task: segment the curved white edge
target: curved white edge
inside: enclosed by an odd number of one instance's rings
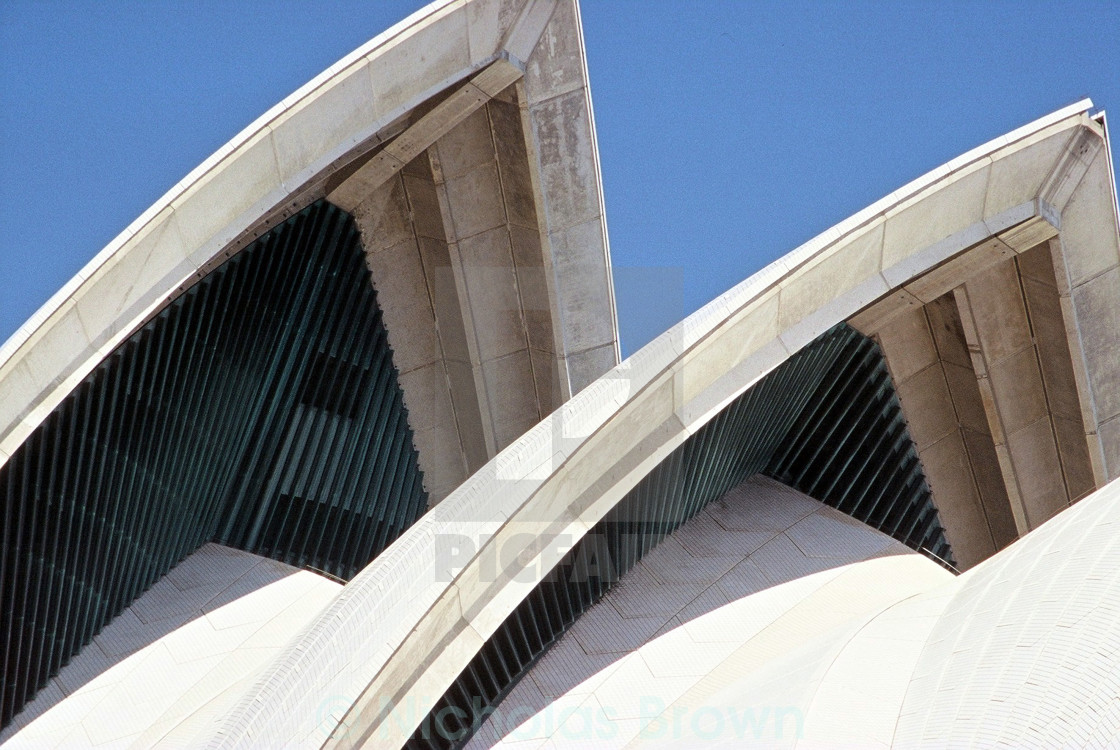
[[[786,746],[833,747],[1112,747],[1120,734],[1118,633],[1114,623],[1120,602],[1120,545],[1116,533],[1120,481],[1112,482],[958,577],[917,554],[873,558],[789,581],[716,608],[639,646],[646,683],[637,682],[625,665],[582,682],[577,699],[557,697],[555,706],[578,705],[590,695],[623,716],[636,689],[661,710],[645,716],[653,730],[674,726],[673,741],[678,746],[741,747],[744,738],[734,721],[705,727],[681,718],[703,706],[782,707],[791,718]],[[518,707],[501,705],[495,715],[508,720],[481,731],[467,747],[511,747],[541,735],[564,740],[563,718],[529,724],[538,705],[531,697]],[[757,650],[749,644],[756,631],[790,608],[779,607],[735,621],[736,611],[758,606],[761,593],[801,610]],[[713,655],[688,636],[690,628],[711,646],[717,635],[735,644]],[[622,722],[610,736],[612,747],[622,747],[639,732]],[[668,671],[693,674],[687,682],[660,678]],[[565,658],[579,666],[580,646]],[[597,628],[619,628],[602,617]],[[611,728],[606,712],[596,727]],[[576,733],[587,726],[572,722]],[[700,652],[689,662],[689,649]],[[705,678],[695,678],[715,664]]]
[[[215,747],[245,747],[264,742],[321,744],[336,722],[326,746],[354,746],[375,735],[379,744],[400,744],[501,622],[570,547],[644,475],[724,405],[819,334],[934,267],[1003,229],[1034,217],[1058,218],[1038,197],[1078,130],[1102,135],[1085,114],[1092,104],[1087,99],[983,145],[927,174],[825,232],[726,292],[607,373],[499,454],[411,528],[348,584],[334,604],[271,666],[233,712],[194,740]],[[346,716],[316,714],[316,703],[326,695],[336,704],[353,704]]]
[[[0,465],[90,371],[172,295],[268,212],[278,208],[312,178],[405,113],[454,82],[497,58],[513,18],[502,18],[503,0],[438,0],[370,40],[262,115],[188,174],[105,247],[0,347]]]
[[[587,109],[589,114],[590,148],[593,155],[594,184],[600,186],[597,197],[599,216],[606,216],[605,199],[601,188],[602,184],[601,164],[598,153],[598,141],[590,85],[590,77],[587,67],[583,29],[579,5],[577,0],[574,7],[575,19],[574,26],[578,36],[582,79],[587,82]],[[605,220],[602,225],[607,281],[608,304],[611,316],[610,324],[613,331],[618,332],[618,322],[612,263],[609,248],[609,233]],[[614,353],[615,363],[622,360],[620,337],[614,335]]]
[[[1112,747],[1120,735],[1120,713],[1116,705],[1120,673],[1115,657],[1119,641],[1115,615],[1120,602],[1120,544],[1115,530],[1120,503],[1120,480],[1113,481],[954,580],[944,592],[952,595],[908,669],[909,681],[900,701],[892,740],[905,748],[929,745],[1074,746]],[[951,697],[940,687],[953,684]]]
[[[353,51],[318,75],[260,116],[207,158],[184,177],[117,235],[26,321],[0,348],[0,368],[8,361],[28,337],[89,278],[132,237],[139,233],[162,211],[191,186],[279,116],[316,92],[343,70],[359,59],[370,55],[431,13],[462,0],[439,0],[417,11]]]

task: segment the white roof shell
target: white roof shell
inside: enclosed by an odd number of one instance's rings
[[[1104,122],[1086,99],[968,152],[840,223],[728,291],[594,382],[491,460],[351,581],[313,623],[274,660],[227,715],[195,717],[182,738],[216,747],[280,746],[292,742],[322,744],[316,709],[328,695],[346,707],[327,746],[354,746],[369,738],[399,745],[413,729],[379,708],[382,695],[412,705],[416,724],[503,620],[561,556],[648,471],[745,389],[826,330],[875,304],[880,314],[933,299],[986,259],[981,249],[1017,253],[1056,236],[1062,259],[1059,286],[1097,485],[1120,475],[1120,349],[1120,254],[1115,187]],[[573,94],[589,105],[582,54],[562,46],[578,34],[578,12],[572,3],[453,0],[435,3],[372,40],[271,110],[193,172],[112,242],[0,349],[0,465],[91,369],[169,299],[223,256],[293,210],[304,191],[416,105],[501,58],[523,66],[532,110]],[[592,122],[573,166],[554,161],[537,175],[546,208],[542,235],[556,242],[596,228],[602,264],[609,266]],[[441,534],[467,535],[479,541],[477,555],[463,568],[441,569],[435,545]],[[596,181],[588,201],[572,204],[567,169],[590,165]],[[532,58],[542,37],[558,59],[579,63],[546,71]],[[507,565],[497,577],[486,573],[484,559],[499,550]],[[607,324],[614,332],[613,303]]]
[[[587,297],[588,280],[553,271],[549,281],[556,340],[554,350],[564,398],[618,361],[617,333],[593,118],[576,3],[551,0],[439,0],[370,40],[269,110],[191,172],[111,242],[0,347],[0,466],[95,366],[163,306],[231,254],[329,189],[332,175],[387,141],[380,158],[393,160],[394,148],[410,158],[509,82],[506,75],[489,91],[484,74],[463,87],[480,98],[470,104],[452,101],[450,119],[407,130],[400,140],[401,120],[426,101],[498,62],[523,82],[528,119],[534,140],[535,199],[546,256],[555,248],[569,265],[583,264],[596,271],[596,294]],[[559,121],[569,124],[562,143],[548,133]]]
[[[211,747],[248,747],[261,742],[309,741],[322,728],[311,720],[314,702],[326,694],[354,702],[327,746],[358,746],[367,738],[399,745],[496,628],[571,545],[592,527],[638,480],[736,396],[820,334],[878,301],[913,304],[940,296],[978,261],[970,251],[994,240],[1012,252],[1023,251],[1056,234],[1061,241],[1065,278],[1060,281],[1069,297],[1079,381],[1097,442],[1093,447],[1102,482],[1120,474],[1120,430],[1097,427],[1120,424],[1120,395],[1114,391],[1115,338],[1090,338],[1082,317],[1085,304],[1107,320],[1120,320],[1120,257],[1114,187],[1102,119],[1090,117],[1087,99],[1009,133],[938,168],[828,230],[725,293],[599,379],[501,453],[417,523],[359,575],[296,643],[262,675],[234,712],[222,718],[209,734]],[[475,557],[464,568],[438,568],[437,539],[450,533],[480,539]],[[499,550],[507,565],[495,579],[484,566]],[[385,702],[409,706],[409,722],[383,708]],[[1108,284],[1108,293],[1096,294],[1093,284]]]

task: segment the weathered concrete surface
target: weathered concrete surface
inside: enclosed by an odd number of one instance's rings
[[[524,262],[501,261],[530,299],[532,341],[509,359],[465,356],[480,408],[473,425],[449,423],[442,394],[424,419],[445,434],[423,438],[436,453],[423,460],[433,496],[438,497],[540,418],[618,361],[618,346],[591,105],[575,3],[550,0],[460,0],[433,4],[367,43],[268,112],[194,171],[99,254],[0,349],[0,464],[101,359],[163,306],[242,247],[312,201],[327,195],[349,210],[369,201],[382,185],[401,174],[405,166],[492,101],[495,122],[490,172],[467,175],[443,196],[459,196],[459,211],[446,199],[439,212],[421,212],[429,220],[453,213],[457,234],[443,237],[470,267],[489,247],[469,247],[475,227],[506,211],[507,254]],[[394,353],[408,370],[431,359],[435,339],[418,324],[431,321],[419,299],[413,301],[416,326],[396,336]],[[484,317],[463,339],[487,346],[492,333],[504,336],[500,313],[510,317],[509,299],[494,299],[499,316]],[[578,224],[598,227],[555,251],[552,240]],[[402,280],[381,279],[381,283],[421,290],[413,262]],[[575,124],[580,127],[563,143],[547,135]],[[469,447],[452,445],[451,431],[469,433]],[[446,369],[462,401],[471,389]],[[578,279],[558,263],[586,267],[589,275]],[[456,289],[462,304],[470,307],[470,290]],[[490,395],[507,389],[519,403]],[[550,109],[560,95],[566,98],[562,110]],[[476,204],[466,211],[461,198],[469,195]],[[412,409],[419,413],[421,399],[410,397]],[[507,294],[511,284],[496,285]]]
[[[996,459],[991,434],[954,300],[949,296],[936,299],[928,305],[906,310],[876,332],[906,417],[945,532],[959,567],[966,570],[1016,539],[1018,535]]]
[[[1055,277],[1051,241],[1047,240],[1021,253],[991,256],[981,245],[982,262],[947,264],[934,272],[939,290],[951,285],[952,291],[925,304],[899,310],[877,329],[866,314],[861,323],[877,337],[883,349],[950,543],[963,570],[969,568],[1096,488],[1081,404]],[[959,275],[951,276],[943,270],[951,265]]]
[[[328,198],[357,215],[371,260],[371,273],[383,309],[428,491],[433,503],[572,395],[618,361],[618,342],[589,96],[575,3],[526,4],[508,41],[506,55],[423,113],[329,192]]]

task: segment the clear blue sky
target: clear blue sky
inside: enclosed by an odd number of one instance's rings
[[[746,276],[838,221],[961,152],[1087,95],[1120,118],[1120,4],[1101,2],[886,3],[628,2],[585,0],[582,7],[624,347],[628,352]],[[349,51],[423,4],[404,0],[188,2],[108,2],[3,0],[0,4],[0,342],[11,333],[110,240],[189,171],[256,117]]]

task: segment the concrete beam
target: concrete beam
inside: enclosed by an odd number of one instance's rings
[[[556,306],[545,262],[517,92],[512,86],[465,117],[417,157],[371,190],[369,179],[342,185],[358,222],[398,368],[427,490],[433,503],[564,401],[555,344]]]
[[[954,292],[999,463],[1020,536],[1033,530],[1092,489],[1086,448],[1070,435],[1081,420],[1069,352],[1061,333],[1063,326],[1056,288],[1046,275],[1050,262],[1048,245],[1039,245],[1038,249],[972,277]]]
[[[1115,322],[1120,314],[1120,218],[1117,214],[1116,189],[1106,135],[1096,121],[1084,137],[1102,142],[1086,169],[1080,170],[1090,151],[1073,150],[1068,154],[1069,172],[1082,174],[1062,209],[1062,233],[1052,245],[1057,286],[1070,350],[1076,353],[1072,361],[1097,486],[1120,476],[1120,370],[1115,366],[1120,359],[1120,337]],[[1071,176],[1063,184],[1073,184]]]
[[[876,335],[891,375],[947,538],[960,569],[967,570],[1009,544],[1018,536],[996,461],[986,417],[952,297],[946,296],[898,315],[877,331]]]
[[[1036,200],[1019,205],[1001,215],[1018,220],[1003,230],[995,232],[963,251],[915,278],[852,317],[849,324],[871,337],[896,315],[933,301],[952,291],[967,279],[1038,245],[1056,236],[1059,231],[1059,219],[1048,205],[1041,201]]]
[[[448,242],[451,263],[449,268],[457,288],[466,345],[455,367],[470,374],[482,417],[480,439],[484,442],[486,458],[492,457],[560,403],[554,395],[555,356],[552,352],[552,309],[544,274],[536,212],[516,99],[495,99],[437,142],[430,151],[441,219]]]
[[[455,90],[432,109],[379,149],[343,183],[327,195],[329,201],[351,212],[368,197],[370,193],[400,171],[433,143],[484,105],[491,98],[512,84],[522,76],[523,72],[506,58],[501,58],[485,68]]]

